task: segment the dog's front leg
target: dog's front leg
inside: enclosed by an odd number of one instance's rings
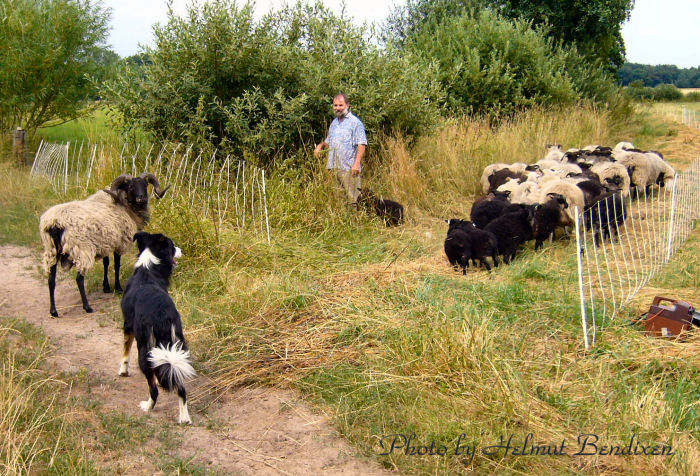
[[[129,357],[130,351],[134,338],[134,334],[124,334],[123,355],[119,371],[119,376],[128,376]]]

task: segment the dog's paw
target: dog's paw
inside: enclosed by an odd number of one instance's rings
[[[128,368],[128,364],[122,362],[120,366],[119,372],[118,375],[124,377],[128,377],[129,375]]]
[[[145,412],[149,412],[153,407],[152,400],[149,399],[148,401],[141,401],[140,404],[140,408]]]
[[[192,422],[188,415],[187,417],[180,417],[178,421],[179,424],[184,424],[191,425],[192,423]]]

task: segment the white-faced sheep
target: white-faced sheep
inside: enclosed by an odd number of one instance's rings
[[[564,155],[561,145],[557,144],[548,144],[544,147],[546,147],[547,152],[543,160],[554,160],[560,162]]]
[[[96,259],[102,258],[104,267],[103,292],[110,292],[108,277],[109,256],[113,253],[115,269],[115,291],[122,291],[119,278],[120,257],[132,247],[132,240],[135,233],[143,229],[150,219],[148,192],[148,183],[152,184],[157,197],[161,198],[168,188],[161,190],[157,178],[152,174],[145,173],[137,177],[122,175],[116,178],[108,189],[101,190],[84,200],[68,202],[50,207],[40,218],[39,232],[44,249],[43,258],[44,268],[49,275],[48,282],[50,297],[50,314],[58,318],[54,297],[56,274],[58,262],[65,270],[75,266],[77,273],[76,281],[81,297],[83,307],[86,312],[93,312],[88,302],[84,286],[84,276],[93,265]]]

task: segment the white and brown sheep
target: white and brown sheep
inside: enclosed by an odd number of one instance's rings
[[[57,265],[60,263],[65,270],[75,267],[77,272],[76,282],[81,296],[83,308],[87,312],[93,311],[88,302],[84,286],[84,276],[93,265],[96,259],[102,258],[104,267],[103,292],[111,292],[108,277],[109,256],[113,254],[115,269],[115,291],[122,291],[119,278],[120,257],[132,247],[134,234],[143,229],[150,219],[148,192],[148,184],[152,184],[157,198],[162,198],[168,188],[161,190],[157,179],[153,174],[145,173],[137,177],[122,175],[116,178],[109,188],[97,192],[86,199],[59,204],[50,208],[40,217],[39,232],[44,249],[43,264],[46,271],[49,275],[48,282],[50,297],[50,314],[54,317],[58,317],[54,296]]]

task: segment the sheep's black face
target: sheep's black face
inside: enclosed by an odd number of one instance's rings
[[[148,184],[144,179],[136,177],[129,182],[127,188],[127,199],[131,207],[136,210],[145,210],[148,206]]]

